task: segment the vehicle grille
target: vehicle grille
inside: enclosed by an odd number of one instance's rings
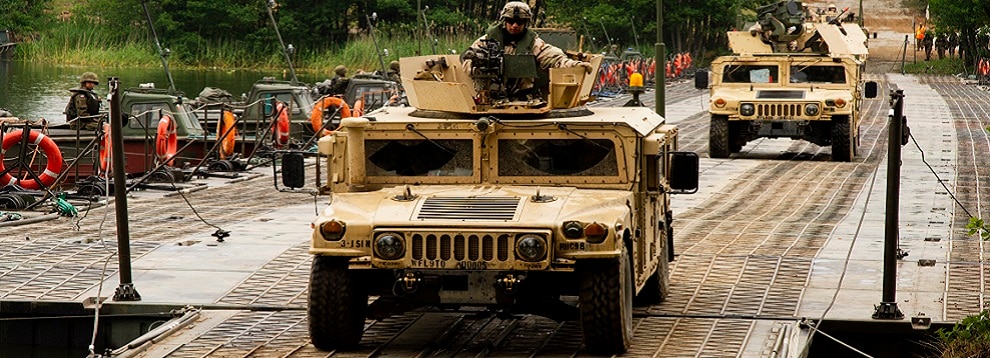
[[[764,117],[768,116],[773,117],[793,117],[804,116],[803,109],[805,104],[797,103],[788,103],[784,104],[756,104],[756,116],[760,116]]]
[[[454,220],[514,220],[521,200],[517,197],[431,197],[426,199],[419,211],[416,219],[425,220],[441,219]]]
[[[423,234],[417,233],[412,235],[411,257],[416,260],[452,260],[462,261],[466,260],[475,261],[481,260],[488,261],[495,260],[505,262],[509,260],[510,253],[513,249],[512,235],[503,233],[451,234]]]

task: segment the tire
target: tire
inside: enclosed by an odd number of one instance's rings
[[[632,271],[628,252],[624,248],[619,259],[588,260],[580,263],[577,268],[580,281],[579,308],[584,337],[584,343],[587,351],[594,354],[617,354],[625,352],[631,344],[632,336],[632,308],[633,290]]]
[[[359,285],[359,280],[348,268],[349,257],[333,257],[317,255],[313,260],[309,288],[308,315],[310,338],[315,347],[322,350],[340,350],[352,348],[358,345],[362,337],[367,309],[368,294]]]
[[[839,162],[850,162],[854,159],[855,147],[854,137],[852,136],[850,118],[845,116],[832,118],[832,161]]]
[[[711,158],[728,158],[731,151],[730,145],[728,117],[723,115],[712,115],[710,123],[709,154]]]
[[[666,300],[669,293],[669,259],[672,255],[673,250],[672,227],[668,226],[665,230],[666,234],[666,246],[658,258],[659,265],[656,270],[647,280],[642,290],[634,297],[634,306],[647,306],[661,303]],[[668,220],[667,225],[671,224]]]

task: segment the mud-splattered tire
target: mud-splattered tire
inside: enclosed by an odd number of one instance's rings
[[[728,117],[723,115],[712,115],[710,122],[709,153],[711,158],[728,158],[731,152],[729,130],[729,124]]]
[[[842,116],[832,118],[832,161],[839,162],[850,162],[854,159],[855,147],[855,141],[852,135],[849,117]]]
[[[579,298],[580,317],[582,325],[586,350],[595,354],[618,354],[626,351],[631,344],[632,334],[632,313],[633,283],[629,255],[624,249],[619,259],[587,260],[579,263],[577,268],[581,287]]]
[[[360,287],[359,280],[348,269],[348,258],[316,255],[313,260],[309,288],[308,315],[310,338],[315,347],[322,350],[349,349],[357,346],[362,337],[367,308],[368,294]]]
[[[666,273],[668,269],[668,264],[665,257],[661,257],[659,266],[655,272],[648,278],[642,290],[634,297],[634,306],[647,306],[662,303],[667,297],[669,290],[669,274]]]

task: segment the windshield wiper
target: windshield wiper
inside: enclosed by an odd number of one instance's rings
[[[451,154],[456,154],[456,151],[452,150],[433,140],[428,137],[424,134],[417,130],[414,125],[410,123],[406,125],[406,129],[415,133],[420,136],[426,140],[430,143],[446,151]]]
[[[558,124],[557,127],[561,130],[573,134],[594,145],[606,150],[611,150],[611,148],[605,146],[600,144],[589,138],[574,131],[569,129],[566,124]]]

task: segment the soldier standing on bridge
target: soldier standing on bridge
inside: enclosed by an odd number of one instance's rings
[[[934,32],[931,28],[925,29],[924,36],[922,42],[924,48],[926,57],[925,61],[930,61],[931,59],[932,51],[934,43],[934,36],[935,38]]]

